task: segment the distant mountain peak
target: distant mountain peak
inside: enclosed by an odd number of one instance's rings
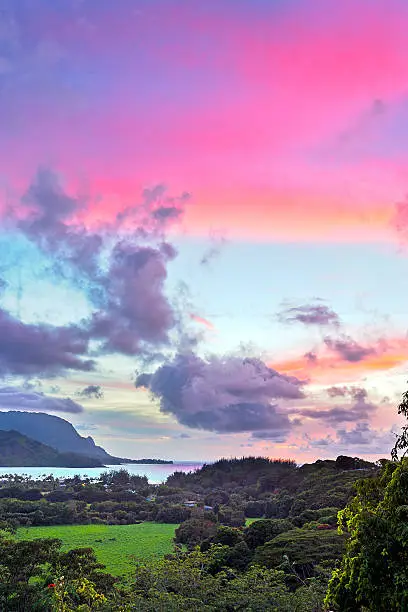
[[[101,447],[96,445],[92,437],[82,437],[76,430],[73,425],[66,420],[58,416],[38,412],[14,411],[0,411],[0,430],[14,430],[37,441],[49,446],[60,452],[64,453],[69,452],[95,458],[105,463],[119,463],[118,459],[110,455]]]

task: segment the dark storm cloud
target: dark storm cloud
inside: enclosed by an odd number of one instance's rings
[[[54,375],[65,370],[74,370],[89,371],[93,369],[95,363],[87,357],[89,338],[88,333],[83,329],[77,326],[56,327],[44,324],[25,324],[4,310],[0,309],[0,375],[12,374],[29,376],[38,375]]]
[[[377,352],[375,348],[371,347],[365,347],[359,344],[351,338],[347,336],[344,336],[339,339],[333,339],[327,336],[324,340],[325,345],[332,351],[338,355],[342,360],[350,362],[358,362],[362,361],[368,357],[376,354]]]
[[[77,396],[90,399],[90,398],[101,399],[104,397],[103,388],[99,385],[89,385],[84,388],[76,393]]]
[[[0,387],[0,409],[14,410],[16,409],[24,411],[56,412],[79,413],[83,412],[83,407],[79,404],[69,398],[59,398],[49,397],[42,393],[38,392],[29,392],[16,387],[9,386],[5,387]]]
[[[302,383],[298,378],[282,375],[268,367],[259,359],[243,359],[238,357],[212,358],[205,361],[192,353],[177,355],[174,360],[161,366],[152,374],[141,373],[136,379],[135,387],[147,387],[160,401],[161,411],[174,415],[180,423],[189,427],[222,433],[257,431],[279,432],[278,437],[286,435],[292,425],[287,416],[280,412],[275,400],[298,399],[303,398]]]
[[[332,309],[325,305],[319,304],[307,304],[301,306],[288,308],[278,313],[278,320],[283,323],[302,323],[303,325],[332,326],[338,327],[340,324],[340,320],[337,314]]]

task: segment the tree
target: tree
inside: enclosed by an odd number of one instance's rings
[[[400,612],[408,610],[408,457],[397,462],[386,462],[379,476],[358,482],[357,494],[345,509],[339,513],[339,527],[341,531],[349,534],[345,553],[340,567],[335,570],[329,584],[327,603],[332,604],[343,612],[354,612],[362,607],[379,612]]]
[[[197,518],[191,518],[181,523],[181,525],[175,530],[175,543],[184,544],[190,549],[191,549],[200,544],[205,540],[213,537],[217,530],[217,526],[215,523],[205,520]]]
[[[408,423],[402,427],[401,432],[397,437],[395,444],[391,452],[391,456],[394,461],[398,460],[398,452],[401,451],[402,453],[402,457],[406,456],[408,452]],[[403,415],[408,421],[408,390],[402,395],[402,400],[398,407],[398,414]]]
[[[61,544],[60,540],[52,539],[38,539],[31,541],[16,541],[6,535],[0,537],[0,609],[12,612],[23,610],[35,610],[41,595],[41,575],[43,571],[44,564],[50,563],[54,559]],[[30,579],[36,577],[37,581],[33,583]]]
[[[264,519],[262,520],[254,521],[252,524],[245,528],[244,535],[245,540],[250,549],[254,549],[268,541],[271,540],[281,533],[286,532],[294,528],[293,524],[288,519]]]
[[[245,516],[251,518],[259,518],[263,516],[265,512],[266,502],[262,500],[252,500],[247,502],[245,506]]]
[[[191,509],[180,505],[170,505],[161,507],[156,517],[156,522],[169,523],[173,523],[175,524],[180,523],[190,518],[191,514]]]
[[[233,509],[228,506],[220,506],[217,514],[218,516],[218,521],[223,524],[233,527],[242,527],[245,523],[245,517],[243,511]]]
[[[334,565],[336,561],[341,559],[344,551],[344,541],[345,537],[340,535],[335,530],[297,529],[298,528],[279,534],[273,539],[258,547],[255,551],[253,563],[270,568],[280,568],[287,557],[298,576],[302,578],[312,577],[320,573],[318,567],[323,562],[328,562]]]
[[[127,601],[128,609],[154,612],[161,610],[168,612],[189,612],[193,610],[199,612],[220,612],[246,610],[253,612],[305,612],[318,612],[322,611],[323,593],[322,588],[313,583],[308,583],[294,593],[287,587],[285,573],[277,570],[251,566],[245,573],[225,567],[225,561],[231,553],[231,548],[215,544],[205,554],[196,549],[189,553],[181,552],[167,559],[154,559],[137,565]],[[246,543],[242,542],[235,547],[245,548]]]

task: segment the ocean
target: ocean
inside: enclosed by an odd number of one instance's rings
[[[149,483],[154,484],[159,484],[165,481],[167,477],[177,471],[186,472],[194,471],[202,467],[203,463],[190,461],[184,461],[171,464],[134,464],[108,465],[104,467],[90,468],[74,468],[52,467],[0,467],[0,480],[3,475],[12,474],[30,476],[35,479],[51,475],[57,478],[73,477],[75,475],[79,475],[83,477],[97,478],[102,472],[124,468],[130,473],[142,476],[147,476]]]

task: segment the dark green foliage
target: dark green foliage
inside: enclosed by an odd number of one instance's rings
[[[170,505],[161,507],[156,517],[157,522],[178,524],[190,518],[191,514],[191,509],[187,507],[180,505]]]
[[[337,526],[337,520],[338,512],[341,508],[336,508],[322,508],[317,510],[313,510],[309,509],[302,512],[298,515],[291,517],[293,524],[297,527],[301,527],[306,524],[315,521],[319,523],[327,523],[332,526]]]
[[[378,477],[360,481],[358,485],[357,495],[339,515],[339,523],[342,530],[349,534],[345,555],[340,566],[334,573],[329,585],[328,602],[334,604],[341,612],[352,612],[362,607],[379,612],[408,611],[408,458],[399,462],[388,462],[383,465],[382,472]]]
[[[240,541],[230,548],[229,554],[227,556],[225,561],[225,565],[235,569],[241,571],[245,570],[250,563],[252,559],[253,555],[253,551],[251,551],[245,541]]]
[[[254,612],[321,612],[325,588],[315,581],[306,582],[302,587],[294,592],[287,588],[285,572],[252,566],[245,572],[221,567],[230,554],[230,549],[220,546],[213,546],[206,554],[196,550],[188,554],[181,553],[171,558],[138,565],[135,574],[128,597],[129,606],[134,605],[132,609],[153,612],[160,610],[167,612],[232,612],[240,610]],[[242,542],[236,546],[246,548]]]
[[[251,518],[260,518],[265,515],[266,506],[266,502],[263,500],[253,500],[246,503],[244,511],[246,517]]]
[[[268,518],[285,518],[289,516],[293,505],[295,500],[295,497],[287,494],[286,492],[282,492],[282,493],[273,497],[266,503],[265,510],[265,516]]]
[[[222,545],[232,547],[241,542],[244,538],[242,530],[237,528],[222,525],[218,525],[216,532],[212,540],[213,543]]]
[[[295,462],[288,460],[272,460],[262,457],[247,457],[240,459],[222,459],[210,465],[204,465],[201,469],[196,472],[185,474],[176,472],[168,478],[167,484],[173,486],[180,486],[184,488],[199,486],[213,490],[218,488],[228,492],[236,491],[240,487],[247,487],[253,484],[257,484],[260,478],[267,477],[274,480],[273,488],[281,482],[289,477],[290,474],[296,470],[296,466]]]
[[[249,548],[254,549],[262,545],[266,542],[274,538],[281,533],[295,529],[291,521],[284,519],[265,519],[263,520],[256,521],[244,529],[244,538]]]
[[[78,549],[63,553],[59,552],[61,543],[58,539],[37,539],[30,541],[16,541],[4,534],[0,534],[0,609],[9,612],[53,612],[57,610],[79,610],[79,606],[85,603],[80,588],[87,587],[88,593],[96,592],[107,598],[114,598],[116,578],[102,571],[105,567],[98,563],[92,549]],[[67,604],[63,607],[56,607],[53,589],[63,580],[62,592],[66,593],[64,599]],[[96,604],[92,609],[96,610],[103,609]]]
[[[219,522],[225,525],[233,527],[242,527],[245,523],[245,516],[243,511],[234,509],[227,506],[220,506],[218,510],[217,517]]]
[[[334,564],[336,560],[341,558],[344,551],[344,545],[345,537],[338,534],[336,530],[328,530],[320,531],[313,529],[295,529],[282,533],[262,546],[257,548],[253,560],[253,564],[258,564],[269,568],[278,567],[285,561],[286,556],[298,574],[304,577],[314,576],[316,566],[328,560]]]
[[[342,470],[349,470],[364,469],[372,467],[372,463],[368,462],[356,457],[351,457],[342,455],[337,457],[336,462],[336,467]]]
[[[184,544],[190,549],[191,549],[200,544],[205,540],[211,540],[215,535],[217,531],[217,525],[212,522],[198,518],[192,518],[183,522],[175,531],[175,542],[179,544]]]
[[[398,414],[402,415],[406,418],[407,422],[402,428],[400,433],[397,437],[394,447],[391,452],[391,456],[394,461],[398,460],[398,455],[400,451],[402,457],[406,456],[408,452],[408,391],[403,394],[401,402],[398,407]]]
[[[225,491],[221,490],[215,490],[205,495],[204,500],[205,504],[212,507],[222,505],[227,505],[229,502],[229,495]]]
[[[16,542],[0,536],[0,609],[10,612],[19,612],[25,610],[36,610],[38,601],[40,589],[29,580],[33,577],[40,577],[43,571],[44,564],[51,563],[56,556],[60,545],[59,540],[41,540]]]
[[[105,566],[98,562],[93,548],[79,548],[77,549],[72,549],[67,552],[58,552],[53,561],[53,566],[60,576],[63,575],[65,579],[69,581],[84,577],[92,581],[98,591],[107,594],[111,591],[118,579],[104,571]]]

